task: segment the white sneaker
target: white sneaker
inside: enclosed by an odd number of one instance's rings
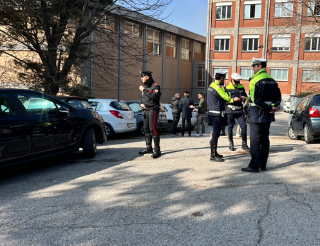
[[[194,137],[199,137],[199,134],[193,134]]]
[[[206,136],[203,132],[202,136]]]

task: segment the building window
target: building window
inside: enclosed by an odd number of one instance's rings
[[[226,2],[222,3],[216,3],[216,20],[232,19],[231,18],[232,2]]]
[[[230,47],[230,35],[215,35],[214,38],[214,50],[217,51],[229,51]]]
[[[272,77],[277,81],[288,81],[288,69],[272,69],[271,67],[270,73],[271,77]]]
[[[259,35],[243,35],[242,38],[242,51],[258,51],[259,45]]]
[[[306,34],[305,39],[305,51],[320,51],[320,37],[310,37],[310,35]],[[313,35],[316,36],[318,35]]]
[[[176,38],[177,40],[176,36],[171,35],[167,34],[166,37],[166,55],[167,57],[171,57],[175,58],[176,56]]]
[[[185,39],[182,39],[181,44],[181,58],[185,60],[190,60],[190,41]]]
[[[244,18],[261,18],[261,1],[245,1],[244,4]]]
[[[198,87],[204,87],[205,85],[205,66],[203,65],[199,66],[198,67]]]
[[[254,72],[252,68],[252,67],[250,68],[241,68],[240,71],[241,77],[244,79],[248,79],[253,76]]]
[[[302,81],[305,82],[320,82],[320,71],[310,70],[303,70],[303,74]]]
[[[272,51],[290,51],[291,36],[290,34],[286,35],[274,34],[272,38]]]
[[[275,3],[275,8],[274,17],[292,17],[293,9],[293,3],[285,0],[276,0]]]
[[[318,0],[312,0],[308,2],[308,4],[307,15],[318,16],[320,16],[320,1]]]
[[[115,17],[113,16],[105,16],[104,24],[104,28],[110,31],[115,31]]]
[[[215,74],[220,71],[226,71],[227,72],[225,80],[226,79],[228,79],[228,76],[229,68],[223,67],[217,68],[219,67],[215,67],[213,70],[213,77],[215,77]]]
[[[149,29],[147,30],[148,38],[148,53],[160,55],[160,32],[155,30]]]
[[[124,34],[127,35],[134,37],[140,38],[140,25],[130,22],[125,21],[124,26]]]
[[[202,53],[202,44],[197,42],[195,42],[195,52],[198,53]]]

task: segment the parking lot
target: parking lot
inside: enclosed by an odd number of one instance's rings
[[[161,145],[162,157],[154,160],[149,155],[139,156],[138,151],[145,147],[143,136],[137,134],[121,135],[99,147],[98,155],[92,159],[83,159],[81,153],[76,153],[29,166],[13,168],[0,179],[0,245],[243,245],[320,245],[319,222],[320,199],[319,192],[319,142],[308,145],[302,140],[293,141],[285,136],[288,114],[279,111],[276,117],[277,121],[271,125],[271,148],[268,165],[268,171],[255,174],[241,172],[241,168],[248,165],[250,158],[249,154],[241,150],[241,139],[234,137],[236,151],[232,152],[228,150],[228,141],[226,136],[219,138],[219,153],[225,156],[225,163],[214,163],[209,161],[209,134],[205,137],[173,137],[167,133],[162,134]],[[210,133],[211,129],[207,127],[206,133]]]

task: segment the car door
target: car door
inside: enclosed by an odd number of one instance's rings
[[[295,134],[303,134],[303,120],[307,107],[309,103],[309,99],[310,98],[306,97],[300,103],[295,111],[295,112],[292,117],[292,128]]]
[[[0,165],[4,164],[4,162],[8,163],[10,160],[13,161],[17,159],[28,155],[32,153],[31,141],[30,137],[31,133],[31,129],[28,121],[26,117],[22,115],[22,114],[12,98],[11,98],[9,93],[0,93]]]
[[[43,94],[30,92],[30,93],[23,92],[21,93],[15,93],[15,99],[23,106],[22,108],[25,112],[26,117],[31,125],[32,131],[31,140],[32,138],[32,148],[34,153],[38,153],[69,146],[74,142],[72,136],[74,129],[69,117],[70,109],[66,105],[62,105],[58,100],[54,100]]]

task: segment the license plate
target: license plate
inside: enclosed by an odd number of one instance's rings
[[[129,128],[133,128],[134,127],[134,123],[127,123],[127,127]]]

